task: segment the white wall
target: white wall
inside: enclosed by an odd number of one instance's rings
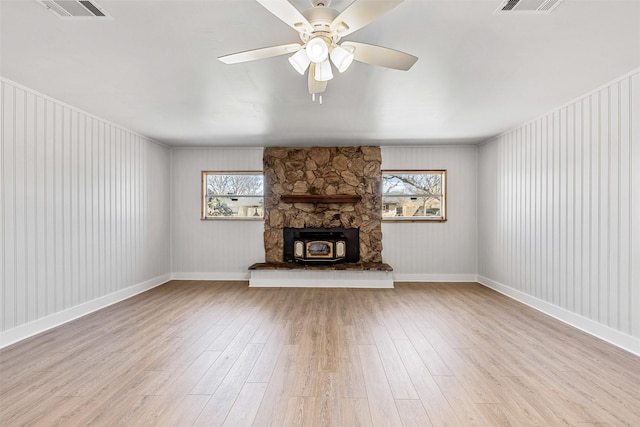
[[[382,147],[382,170],[407,169],[412,170],[447,169],[447,221],[440,223],[414,222],[383,222],[383,260],[394,268],[394,279],[398,281],[475,281],[477,269],[476,242],[476,184],[477,148],[473,146],[452,146],[448,147],[432,146]]]
[[[640,72],[636,71],[580,99],[505,134],[481,147],[479,151],[479,274],[482,282],[546,312],[640,354],[640,208]]]
[[[245,280],[249,278],[248,267],[254,263],[265,261],[263,234],[265,222],[250,220],[201,220],[201,172],[206,170],[213,171],[262,171],[262,148],[243,148],[215,149],[176,149],[172,150],[172,259],[173,278],[191,279]]]
[[[132,295],[169,279],[169,150],[133,133],[6,80],[0,78],[1,102],[0,239],[2,243],[0,257],[0,346],[4,345]]]
[[[394,267],[394,278],[401,280],[475,280],[476,269],[476,200],[475,195],[476,147],[382,147],[383,168],[412,169],[444,168],[448,170],[449,193],[448,210],[449,220],[445,223],[383,223],[383,259]],[[247,267],[256,262],[264,262],[263,221],[242,221],[226,220],[200,221],[201,170],[239,171],[262,170],[262,148],[239,148],[235,149],[172,149],[173,202],[172,207],[172,269],[174,278],[223,279],[248,279]]]

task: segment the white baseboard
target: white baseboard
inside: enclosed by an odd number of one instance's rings
[[[36,320],[16,327],[0,333],[0,349],[7,346],[43,332],[91,313],[126,299],[168,282],[171,278],[169,274],[163,275],[115,292],[75,306]]]
[[[629,335],[592,320],[570,311],[517,290],[483,276],[478,276],[477,281],[483,285],[546,314],[556,319],[596,337],[632,353],[640,356],[640,339]]]
[[[248,270],[246,273],[226,272],[187,272],[173,273],[171,276],[172,280],[192,280],[215,281],[245,281],[249,280],[250,276]]]
[[[394,281],[399,282],[473,282],[477,282],[477,275],[473,274],[410,274],[394,273],[393,275]]]

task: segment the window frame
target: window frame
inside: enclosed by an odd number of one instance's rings
[[[441,223],[447,221],[447,169],[441,169],[415,170],[403,169],[390,169],[381,171],[381,181],[380,185],[381,191],[381,199],[382,203],[381,210],[382,222],[432,222]],[[420,194],[410,194],[398,196],[398,195],[387,194],[383,192],[384,175],[395,174],[438,174],[442,176],[442,191],[439,196],[441,199],[441,215],[437,217],[427,217],[423,216],[419,217],[385,217],[384,215],[385,198],[390,197],[408,197],[415,196],[420,197]]]
[[[201,172],[201,214],[200,219],[204,221],[228,220],[241,221],[264,221],[264,171],[260,170],[246,171],[216,171],[206,170]],[[206,216],[207,204],[207,176],[210,175],[260,175],[263,179],[263,191],[260,197],[263,203],[263,208],[262,215],[258,217],[252,216]],[[236,195],[239,197],[258,197],[253,195]],[[225,197],[229,197],[228,193]]]

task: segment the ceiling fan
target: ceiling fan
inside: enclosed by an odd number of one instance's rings
[[[217,58],[226,64],[232,64],[262,59],[281,55],[290,54],[289,62],[302,76],[308,70],[308,89],[314,101],[316,96],[326,90],[327,82],[333,78],[331,62],[341,74],[350,66],[353,60],[365,63],[398,70],[409,70],[419,58],[400,51],[374,45],[350,41],[339,43],[341,39],[370,23],[402,2],[404,0],[355,0],[342,12],[329,8],[331,0],[311,0],[312,8],[300,13],[288,0],[255,0],[277,17],[298,32],[302,43],[292,43],[251,50],[223,56]],[[321,94],[318,102],[323,103]]]

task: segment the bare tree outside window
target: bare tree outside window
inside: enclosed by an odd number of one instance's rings
[[[438,171],[384,171],[382,177],[383,219],[390,220],[432,220],[441,221],[445,220],[445,198],[446,170]]]
[[[211,172],[202,172],[203,188],[203,200],[202,219],[230,218],[263,219],[263,191],[264,182],[262,173],[253,172],[241,173]]]

